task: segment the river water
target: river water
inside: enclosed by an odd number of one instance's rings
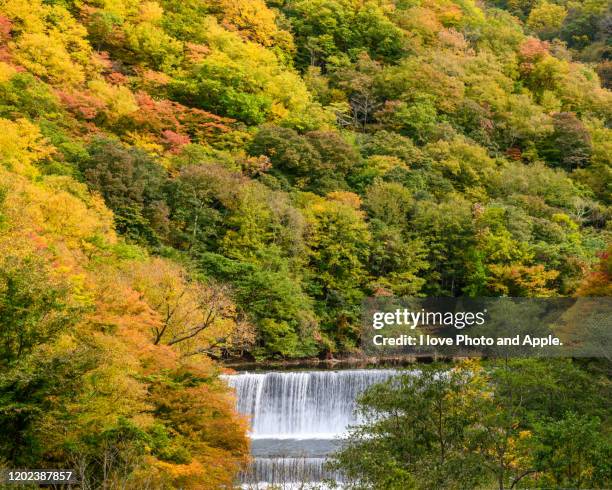
[[[319,370],[288,372],[272,372],[242,373],[225,377],[229,385],[236,390],[238,411],[250,417],[253,463],[251,470],[241,475],[241,484],[246,488],[264,488],[272,484],[287,488],[298,486],[304,482],[320,482],[325,479],[341,481],[341,475],[329,472],[325,468],[326,457],[338,447],[340,438],[350,425],[358,424],[360,420],[355,412],[357,396],[372,384],[381,382],[398,373],[394,369],[348,369],[344,370]]]

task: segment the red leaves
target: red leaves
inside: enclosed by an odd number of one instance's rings
[[[171,153],[178,153],[181,147],[192,142],[202,142],[219,136],[232,130],[231,125],[234,121],[199,109],[188,107],[176,102],[165,99],[156,100],[146,93],[141,91],[134,94],[139,109],[124,120],[125,129],[140,132],[149,133]],[[106,108],[104,101],[84,90],[75,90],[69,91],[57,90],[56,93],[67,110],[72,113],[79,119],[89,121],[95,120]],[[128,80],[126,76],[116,71],[106,77],[111,84],[125,86]]]
[[[528,73],[532,71],[536,63],[541,60],[547,55],[549,54],[549,43],[535,38],[528,38],[521,46],[519,50],[520,70],[524,73]]]
[[[522,61],[533,62],[537,61],[542,58],[549,53],[549,43],[535,38],[528,38],[521,46],[519,51],[519,55]]]
[[[5,44],[10,40],[11,36],[12,24],[10,20],[4,16],[0,16],[0,43]]]
[[[125,85],[129,81],[128,77],[118,72],[114,72],[107,76],[107,78],[108,82],[114,85]]]
[[[104,109],[105,105],[103,101],[85,92],[77,91],[67,92],[59,90],[56,93],[65,107],[79,118],[87,120],[92,120]]]
[[[520,161],[522,158],[522,152],[520,148],[516,147],[509,147],[505,152],[506,156],[510,159],[516,161]]]
[[[155,100],[148,94],[144,92],[137,92],[135,96],[140,109],[134,114],[133,119],[139,130],[145,129],[162,135],[163,141],[174,149],[188,143],[192,140],[203,141],[220,134],[231,131],[231,126],[234,120],[216,115],[199,109],[188,107],[176,102],[165,99]]]
[[[599,263],[594,268],[584,279],[583,282],[577,292],[578,296],[610,296],[612,293],[612,245],[605,250],[599,253],[598,255],[600,259]]]
[[[8,50],[8,43],[11,39],[12,23],[9,19],[3,16],[0,16],[0,61],[9,61],[11,58],[10,54]]]
[[[183,135],[175,132],[171,130],[164,130],[162,135],[165,145],[170,152],[171,153],[179,153],[182,147],[183,146],[189,144],[190,140],[189,136]]]

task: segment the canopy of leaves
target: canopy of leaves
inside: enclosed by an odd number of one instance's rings
[[[611,478],[609,460],[612,448],[606,432],[609,414],[605,407],[610,384],[604,376],[590,374],[568,360],[509,360],[482,365],[475,361],[465,361],[454,366],[430,366],[417,371],[409,371],[383,384],[373,386],[361,397],[358,409],[364,422],[352,429],[343,448],[336,455],[330,466],[345,473],[349,487],[358,489],[381,488],[394,489],[449,488],[572,488],[609,486]]]
[[[92,487],[144,488],[145,479],[154,487],[215,488],[230,485],[247,452],[244,426],[211,358],[281,359],[346,354],[358,349],[361,301],[371,295],[491,295],[544,296],[609,293],[608,261],[612,171],[609,12],[606,0],[566,1],[378,0],[231,0],[5,0],[0,3],[0,413],[0,459],[16,466],[45,467],[49,463],[78,468]],[[578,424],[585,426],[580,441],[587,441],[599,426],[579,412],[537,430],[541,438],[565,440]],[[479,484],[468,471],[474,462],[491,464],[485,433],[470,441],[485,452],[467,462],[454,446],[448,457],[466,470],[465,487]],[[560,486],[600,484],[594,472],[580,484],[563,468],[541,480]],[[412,482],[412,467],[386,466],[390,477]],[[433,461],[422,469],[443,487],[448,478]],[[575,456],[562,448],[542,455],[541,463]],[[465,435],[449,413],[453,434]]]

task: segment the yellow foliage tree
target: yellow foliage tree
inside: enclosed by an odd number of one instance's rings
[[[17,341],[16,354],[3,357],[3,376],[44,376],[46,392],[27,402],[33,404],[40,398],[45,410],[27,424],[40,445],[42,460],[60,462],[76,469],[84,485],[94,488],[217,488],[231,485],[237,472],[247,461],[246,422],[234,412],[234,399],[227,386],[218,378],[218,368],[202,354],[196,358],[184,354],[209,352],[221,335],[226,346],[238,338],[234,307],[222,288],[212,288],[191,280],[182,267],[164,259],[149,259],[141,249],[118,242],[113,229],[113,216],[100,199],[69,176],[42,176],[35,166],[54,151],[31,122],[0,119],[0,293],[29,301],[39,299],[41,305],[29,305],[27,322],[21,325],[21,336],[28,334],[27,350]],[[15,277],[29,278],[37,284],[25,284],[17,297],[7,285]],[[140,261],[124,259],[120,253],[141,257]],[[12,331],[0,331],[4,339],[13,339]],[[160,333],[158,343],[151,334]],[[6,367],[7,360],[18,365]]]
[[[213,7],[219,10],[224,23],[240,31],[246,38],[250,40],[266,46],[272,45],[279,31],[275,23],[275,15],[273,11],[269,9],[263,0],[213,0],[211,3]]]
[[[86,39],[87,32],[83,26],[76,21],[64,7],[57,5],[48,5],[38,0],[29,1],[23,0],[8,0],[0,4],[0,13],[7,17],[13,24],[14,28],[12,32],[13,38],[9,46],[16,61],[35,74],[55,84],[76,84],[85,80],[85,72],[95,69],[91,61],[92,51]]]
[[[205,354],[216,357],[220,355],[222,349],[238,348],[254,341],[254,333],[249,323],[240,318],[235,306],[229,297],[229,289],[221,284],[206,285],[189,277],[183,268],[167,260],[157,258],[144,262],[128,265],[129,275],[135,289],[140,292],[144,300],[158,316],[160,321],[151,329],[151,340],[154,345],[175,346],[183,356]]]
[[[35,125],[24,119],[20,119],[14,122],[6,119],[0,118],[0,163],[12,171],[24,175],[33,177],[39,173],[32,164],[36,161],[51,155],[54,151],[52,147],[48,145]]]

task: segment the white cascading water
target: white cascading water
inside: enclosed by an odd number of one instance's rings
[[[322,457],[311,458],[299,457],[255,457],[250,470],[241,475],[241,482],[246,489],[258,488],[265,488],[269,485],[281,486],[288,489],[297,488],[303,488],[304,484],[320,482],[329,479],[341,482],[342,478],[340,473],[330,471],[325,468],[326,458]]]
[[[238,401],[237,409],[241,413],[249,416],[251,420],[251,435],[252,439],[263,438],[292,438],[296,439],[333,438],[343,434],[347,427],[358,422],[355,412],[357,395],[373,384],[387,379],[397,372],[393,370],[363,370],[285,372],[244,373],[227,377],[229,385],[236,389]]]
[[[334,440],[343,435],[349,426],[360,422],[355,410],[357,397],[369,386],[387,380],[398,372],[388,369],[360,369],[356,370],[247,373],[226,376],[227,383],[236,390],[238,411],[250,417],[254,462],[250,472],[242,477],[243,483],[265,483],[284,484],[291,482],[316,482],[326,478],[339,479],[339,475],[328,473],[324,467],[325,457],[334,447]]]

